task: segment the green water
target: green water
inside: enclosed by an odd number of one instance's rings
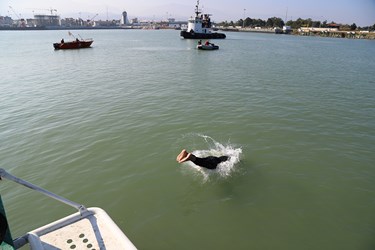
[[[98,206],[104,209],[139,249],[375,249],[375,78],[374,41],[318,38],[246,33],[227,33],[227,39],[212,41],[220,46],[219,51],[197,51],[194,41],[180,39],[178,31],[87,30],[77,32],[83,37],[94,38],[93,48],[71,51],[54,51],[52,45],[63,37],[68,40],[67,31],[0,32],[0,166],[15,175],[88,207]],[[0,185],[13,237],[74,212],[71,208],[8,181],[2,181]],[[202,170],[188,163],[180,165],[174,160],[182,148],[199,153],[233,154],[235,161],[214,171]]]

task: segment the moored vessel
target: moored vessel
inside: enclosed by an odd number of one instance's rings
[[[208,14],[203,14],[199,9],[199,0],[197,0],[197,3],[195,11],[195,17],[191,17],[188,21],[188,25],[187,30],[184,30],[180,32],[180,36],[181,36],[186,39],[222,39],[226,38],[226,34],[216,32],[212,32],[212,25],[210,17],[212,15]]]
[[[219,49],[219,46],[217,45],[197,45],[197,49],[202,50],[215,50]]]
[[[87,39],[81,40],[77,39],[74,41],[64,42],[64,40],[63,40],[59,43],[54,43],[53,45],[55,50],[66,49],[75,49],[86,48],[90,47],[93,42],[93,40],[91,39]]]
[[[64,39],[61,39],[60,43],[53,43],[53,46],[55,50],[66,49],[75,49],[86,48],[90,47],[93,42],[93,39],[89,38],[90,39],[82,39],[80,35],[78,35],[81,39],[76,38],[70,31],[67,33],[75,39],[73,41],[65,42]]]
[[[219,48],[219,46],[209,42],[210,41],[206,41],[205,45],[204,43],[203,45],[201,41],[199,41],[197,47],[197,49],[202,50],[218,50]]]

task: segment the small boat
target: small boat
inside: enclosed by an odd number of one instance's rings
[[[91,39],[85,39],[81,40],[77,39],[74,41],[64,42],[64,40],[63,40],[59,43],[54,43],[53,45],[55,49],[55,50],[66,49],[75,49],[86,48],[90,47],[93,42],[93,40]]]
[[[209,43],[211,44],[207,45],[205,45],[203,44],[197,45],[197,49],[202,50],[215,50],[219,49],[219,46],[214,44]]]
[[[33,250],[62,249],[85,249],[108,250],[113,249],[136,250],[136,248],[133,244],[103,209],[96,207],[87,208],[83,205],[76,203],[10,174],[0,167],[0,180],[7,179],[31,189],[72,207],[78,210],[77,212],[28,232],[24,235],[13,240],[9,228],[2,201],[0,195],[0,237],[0,249],[18,249],[29,244],[29,249]],[[27,214],[22,215],[27,217]]]
[[[182,30],[179,35],[186,39],[225,39],[226,35],[222,33],[212,32],[212,24],[210,18],[211,14],[201,14],[201,11],[199,11],[199,0],[197,0],[197,3],[195,13],[195,17],[191,17],[188,21],[188,25],[187,30]]]

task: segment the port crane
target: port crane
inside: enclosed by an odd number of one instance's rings
[[[51,16],[52,14],[53,16],[53,12],[57,12],[57,9],[50,8],[48,9],[33,9],[33,11],[34,13],[34,10],[38,10],[49,11]]]
[[[57,9],[53,9],[52,8],[48,9],[45,10],[51,11],[50,12],[52,16],[53,14],[53,12],[57,12]]]
[[[16,13],[16,12],[12,6],[9,6],[9,9],[12,10],[12,11],[19,20],[22,18]],[[20,13],[20,15],[21,15],[21,14]]]
[[[13,10],[12,11],[18,19],[17,26],[21,27],[25,27],[26,25],[25,19],[21,17],[21,14],[18,15],[17,13],[12,6],[9,6],[9,9]]]
[[[94,23],[93,24],[94,19],[99,15],[97,14],[95,14],[91,19],[87,20],[87,22],[89,25],[93,25]]]

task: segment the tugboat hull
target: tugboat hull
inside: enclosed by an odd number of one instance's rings
[[[226,37],[226,35],[222,33],[199,33],[193,32],[181,31],[179,35],[186,39],[225,39]]]

